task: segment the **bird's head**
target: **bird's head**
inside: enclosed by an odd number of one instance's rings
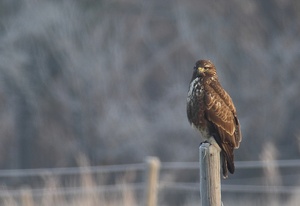
[[[213,63],[209,60],[198,60],[195,65],[194,68],[194,72],[193,76],[198,77],[212,77],[216,76],[216,69]]]

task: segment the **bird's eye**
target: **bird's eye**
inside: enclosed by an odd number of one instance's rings
[[[207,70],[210,68],[207,66],[205,66],[204,69]]]

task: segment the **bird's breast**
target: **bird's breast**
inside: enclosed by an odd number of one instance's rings
[[[204,90],[203,79],[198,77],[199,78],[196,78],[192,81],[191,81],[189,90],[188,95],[188,99],[203,98],[204,96]]]
[[[188,95],[187,103],[190,110],[191,116],[190,114],[189,121],[194,125],[192,126],[196,127],[202,134],[203,137],[207,132],[205,128],[207,128],[206,125],[206,118],[204,117],[205,113],[205,109],[204,98],[205,90],[203,82],[203,78],[198,77],[191,81],[189,90]]]

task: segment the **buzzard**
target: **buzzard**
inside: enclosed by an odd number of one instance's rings
[[[192,126],[199,130],[204,139],[212,144],[216,142],[221,150],[221,159],[224,179],[228,177],[228,171],[233,174],[235,169],[234,162],[234,157],[233,150],[238,148],[242,139],[239,122],[237,116],[235,107],[230,97],[220,84],[218,78],[214,64],[208,60],[199,60],[193,69],[193,73],[187,99],[187,116],[189,121]]]

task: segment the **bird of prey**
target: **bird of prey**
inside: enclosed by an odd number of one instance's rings
[[[224,179],[228,177],[228,171],[233,174],[235,169],[234,162],[234,157],[233,150],[238,148],[242,139],[239,121],[237,117],[236,110],[231,98],[220,84],[218,78],[214,64],[208,60],[199,60],[193,69],[193,73],[187,99],[187,116],[189,121],[192,126],[199,130],[204,139],[212,144],[216,142],[221,150],[221,156],[223,175]]]

